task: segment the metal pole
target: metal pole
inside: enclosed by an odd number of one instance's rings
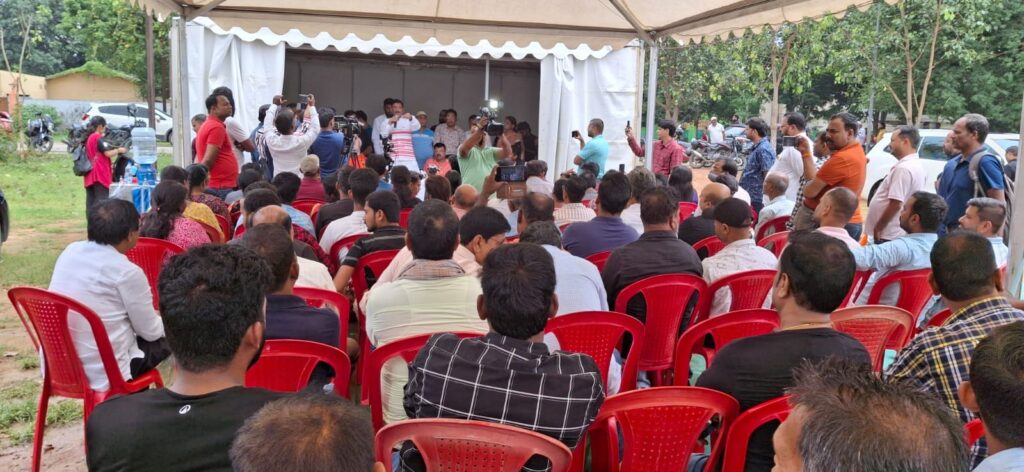
[[[153,18],[148,12],[144,12],[145,17],[146,51],[147,85],[147,91],[148,117],[149,127],[154,129],[156,128],[155,97],[155,70],[153,26]]]
[[[489,100],[490,71],[490,60],[488,57],[485,61],[485,67],[484,90],[484,100],[487,101]]]
[[[1010,254],[1008,262],[1007,289],[1012,296],[1020,299],[1022,294],[1022,275],[1024,275],[1024,209],[1024,191],[1021,186],[1024,179],[1021,175],[1018,156],[1018,170],[1015,181],[1015,190],[1013,205],[1014,211],[1011,216],[1011,220],[1006,230],[1010,232]],[[1024,98],[1022,98],[1022,110],[1020,120],[1020,134],[1024,137]]]
[[[872,84],[869,97],[868,121],[867,132],[865,136],[865,146],[869,143],[875,132],[874,121],[875,85]],[[878,41],[880,25],[880,15],[881,9],[876,6],[875,29],[875,40],[873,45],[872,62],[871,66],[872,70],[871,75],[874,79],[878,53]]]
[[[650,51],[650,58],[648,66],[647,102],[647,106],[645,142],[645,161],[644,165],[649,169],[653,169],[653,145],[655,133],[655,127],[654,123],[656,103],[657,73],[659,46],[657,42],[654,42],[649,49]]]

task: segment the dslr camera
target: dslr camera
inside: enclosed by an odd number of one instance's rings
[[[345,143],[341,153],[346,156],[353,152],[352,146],[354,142],[354,138],[362,133],[362,126],[360,122],[354,118],[351,118],[344,115],[334,115],[334,130],[344,135],[345,139]]]
[[[479,117],[478,120],[486,117],[489,121],[487,126],[483,129],[489,136],[497,136],[503,133],[504,127],[496,111],[491,109],[490,107],[484,106],[479,109],[478,113]]]

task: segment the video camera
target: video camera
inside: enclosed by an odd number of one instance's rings
[[[353,148],[354,138],[362,133],[363,130],[362,125],[357,119],[343,115],[334,115],[334,131],[338,132],[344,135],[345,139],[345,143],[341,153],[345,155],[353,154]]]
[[[484,131],[491,136],[497,136],[503,133],[504,129],[504,126],[497,113],[497,106],[491,107],[485,106],[480,108],[478,112],[479,118],[487,118],[489,122]]]

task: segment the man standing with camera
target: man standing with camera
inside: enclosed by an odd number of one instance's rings
[[[335,125],[334,110],[327,108],[319,116],[320,133],[308,150],[318,156],[320,165],[320,177],[324,178],[337,172],[345,163],[348,157],[341,154],[345,143],[344,136],[334,130]]]
[[[394,166],[404,166],[413,172],[419,169],[416,159],[412,141],[412,133],[420,129],[420,123],[417,118],[404,111],[404,103],[398,99],[393,99],[392,108],[392,115],[384,124],[379,133],[382,138],[390,138],[392,148],[390,153],[386,153],[391,159]]]
[[[585,142],[578,131],[573,132],[572,137],[578,141],[581,149],[579,153],[574,159],[574,164],[580,166],[586,162],[595,162],[599,167],[599,173],[597,177],[602,176],[605,172],[605,168],[609,150],[608,144],[603,135],[603,131],[604,125],[603,120],[596,118],[590,121],[587,130],[588,135],[591,139],[589,143]]]
[[[459,162],[463,183],[471,185],[476,188],[478,192],[482,190],[485,180],[499,160],[512,157],[513,153],[509,143],[499,131],[498,147],[490,147],[486,146],[488,135],[486,131],[489,123],[489,117],[481,117],[472,126],[468,137],[459,148],[458,153]]]

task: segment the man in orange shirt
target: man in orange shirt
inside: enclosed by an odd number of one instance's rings
[[[223,198],[233,190],[239,173],[238,162],[234,154],[232,142],[225,127],[224,120],[231,115],[233,109],[226,96],[218,94],[212,94],[206,100],[205,104],[208,110],[208,118],[199,129],[196,140],[197,162],[207,167],[210,172],[209,190]]]
[[[801,152],[804,162],[804,174],[808,181],[804,189],[803,212],[813,213],[824,194],[829,190],[836,187],[844,187],[850,189],[856,195],[860,195],[865,181],[866,173],[866,157],[862,147],[856,137],[860,126],[856,117],[849,113],[843,112],[832,116],[825,132],[825,142],[832,152],[829,160],[819,169],[815,167],[811,150],[805,140],[798,140],[797,149]],[[864,226],[859,206],[857,210],[845,228],[852,238],[859,240]],[[813,229],[813,222],[808,225],[807,221],[798,218],[796,229]]]

